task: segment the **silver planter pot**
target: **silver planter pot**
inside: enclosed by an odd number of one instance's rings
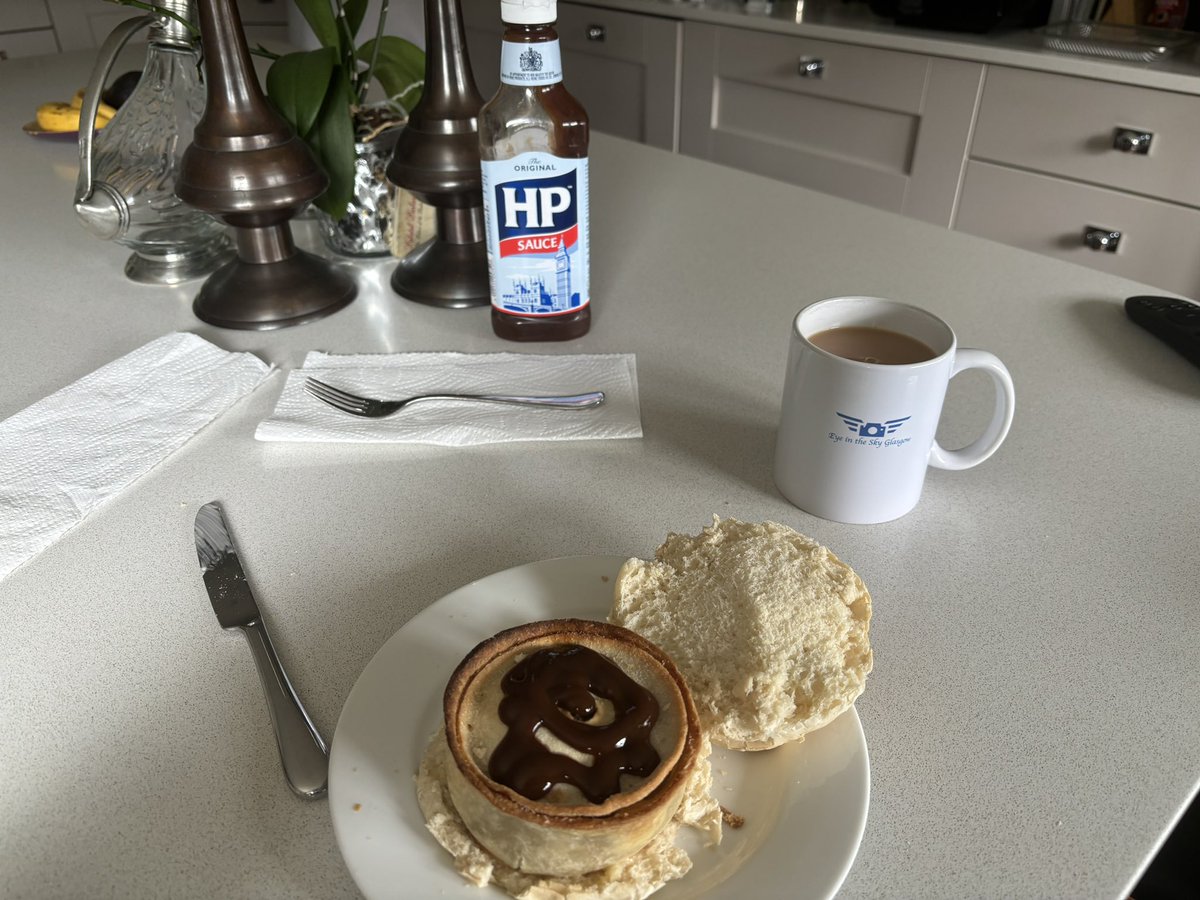
[[[338,254],[359,257],[382,256],[390,254],[389,236],[394,210],[395,187],[388,182],[385,171],[403,124],[385,130],[373,139],[355,144],[356,153],[354,194],[343,217],[336,220],[322,211],[316,211],[322,235],[328,248]]]

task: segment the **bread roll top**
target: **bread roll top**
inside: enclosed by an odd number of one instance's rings
[[[715,742],[737,749],[767,749],[795,739],[832,721],[861,695],[873,663],[868,634],[872,599],[859,576],[824,546],[784,525],[772,522],[750,523],[714,517],[713,524],[694,536],[671,533],[656,552],[654,561],[629,559],[619,572],[610,620],[645,636],[670,654],[689,685],[703,726]]]

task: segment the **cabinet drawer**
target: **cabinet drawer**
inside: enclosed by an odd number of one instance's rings
[[[572,4],[560,3],[557,8],[558,16],[556,27],[565,56],[568,60],[578,53],[605,59],[639,63],[644,59],[646,51],[647,29],[654,23],[665,23],[666,20],[626,12]],[[676,22],[670,21],[669,26],[673,32]]]
[[[908,189],[929,65],[927,57],[689,22],[685,28],[684,81],[680,148],[683,152],[894,211],[902,211]],[[802,58],[825,63],[819,77],[803,77],[799,71]]]
[[[595,129],[666,149],[678,149],[679,58],[683,24],[676,20],[565,3],[559,3],[557,27],[564,56],[564,80],[569,90],[582,102]]]
[[[24,2],[16,3],[11,2],[0,4],[0,31],[30,30],[41,28],[49,28],[52,24],[48,10],[40,0],[24,0]]]
[[[967,166],[955,228],[959,230],[1101,270],[1188,296],[1200,295],[1200,210],[1052,177],[971,160]],[[1084,243],[1084,231],[1089,226],[1122,232],[1115,252],[1091,249]]]
[[[740,29],[722,29],[716,61],[716,77],[725,81],[801,94],[907,114],[919,114],[927,75],[927,58],[912,54]],[[807,78],[801,75],[801,61],[822,63],[821,71]]]
[[[1200,97],[994,66],[988,70],[971,156],[1200,207],[1200,178],[1196,176],[1200,153]],[[1143,131],[1153,135],[1146,155],[1113,148],[1117,129]]]
[[[57,53],[58,47],[53,31],[49,29],[0,34],[0,61],[7,59]]]
[[[684,24],[683,84],[681,102],[680,147],[682,152],[943,225],[950,224],[983,75],[981,64],[689,22]],[[800,75],[801,59],[822,60],[821,78]]]

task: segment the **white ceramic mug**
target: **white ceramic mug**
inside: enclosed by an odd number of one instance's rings
[[[998,357],[978,349],[959,349],[954,332],[944,321],[923,309],[885,299],[868,297],[841,297],[815,302],[799,312],[793,322],[774,465],[775,483],[789,502],[814,515],[839,522],[863,524],[891,521],[911,511],[920,497],[927,468],[965,469],[983,462],[995,452],[1008,433],[1014,413],[1015,395],[1011,376]],[[977,440],[961,450],[947,450],[937,443],[935,435],[949,380],[961,371],[977,368],[991,376],[995,386],[995,411],[988,426]],[[915,363],[892,365],[851,360],[815,346],[808,338],[828,329],[853,326],[879,328],[916,338],[933,350],[934,358]]]

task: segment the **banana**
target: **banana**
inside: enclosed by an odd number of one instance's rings
[[[54,131],[59,132],[79,130],[80,109],[72,107],[69,103],[53,102],[41,104],[37,109],[36,118],[38,126],[47,131]]]
[[[46,131],[60,132],[79,131],[81,109],[71,103],[51,102],[40,105],[36,112],[36,120],[39,127]],[[96,118],[96,129],[104,128],[117,111],[107,104],[100,102]]]
[[[85,88],[80,88],[71,99],[70,104],[74,109],[81,109],[85,92]]]

